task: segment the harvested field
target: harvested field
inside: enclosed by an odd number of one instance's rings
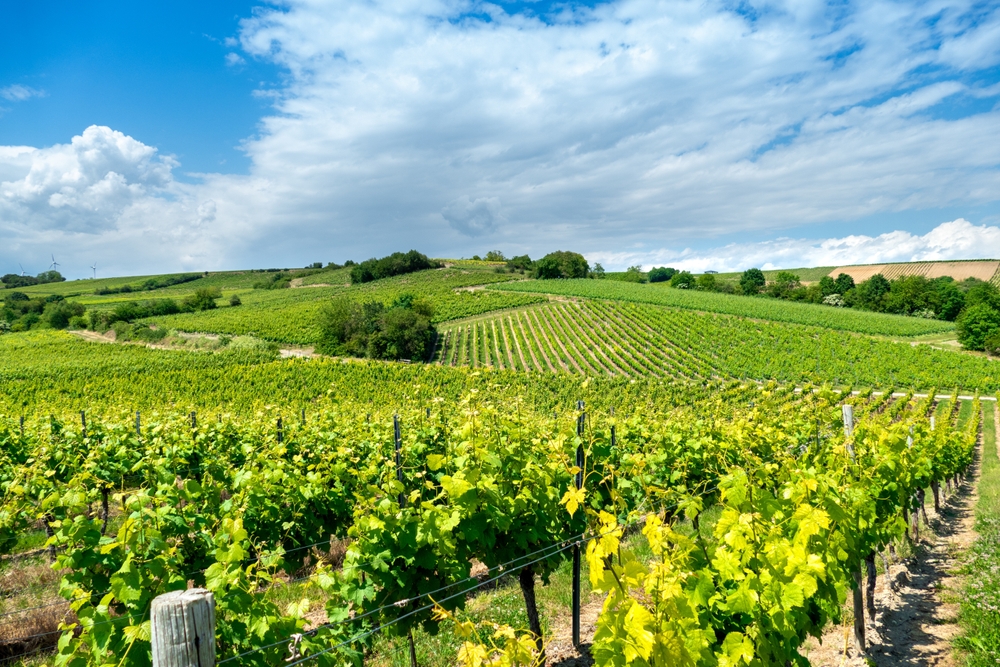
[[[842,273],[850,275],[856,283],[867,280],[877,274],[881,274],[888,279],[893,280],[904,276],[917,275],[931,279],[947,275],[958,281],[973,278],[985,281],[994,281],[1000,269],[1000,261],[996,260],[971,261],[922,262],[844,266],[834,268],[828,275],[835,278]]]

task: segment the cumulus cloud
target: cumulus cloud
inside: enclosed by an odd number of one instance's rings
[[[588,255],[588,261],[602,263],[606,268],[621,270],[630,265],[641,265],[648,270],[654,266],[670,266],[695,272],[713,270],[726,272],[743,270],[753,267],[768,269],[905,262],[1000,258],[1000,227],[974,224],[960,218],[953,221],[942,223],[924,235],[917,235],[898,230],[874,236],[854,235],[838,238],[820,239],[784,238],[758,243],[736,243],[705,251],[662,249],[650,252],[596,252]]]
[[[13,84],[0,89],[0,97],[10,101],[18,102],[27,100],[33,97],[43,97],[46,93],[42,90],[19,84]]]
[[[172,169],[175,163],[171,158],[157,155],[157,150],[108,127],[91,126],[69,143],[38,150],[8,150],[0,153],[0,173],[6,176],[0,184],[0,215],[7,223],[37,230],[55,228],[86,232],[93,232],[115,226],[119,217],[128,206],[148,196],[158,196],[172,184]]]
[[[1000,199],[1000,141],[1000,94],[994,69],[1000,60],[1000,7],[962,0],[901,6],[890,0],[731,2],[724,0],[613,0],[591,8],[562,3],[550,14],[509,14],[496,5],[469,0],[289,0],[259,9],[244,23],[230,54],[274,63],[285,72],[277,87],[263,86],[257,96],[274,104],[255,135],[242,144],[252,164],[247,175],[202,174],[194,186],[173,181],[174,164],[154,151],[116,168],[81,170],[74,148],[59,145],[0,159],[1,219],[41,231],[109,229],[155,214],[161,229],[196,230],[202,246],[216,249],[215,263],[269,265],[365,257],[414,246],[439,257],[482,253],[482,238],[509,254],[540,254],[566,246],[594,256],[616,249],[703,246],[706,238],[750,230],[809,238],[809,224],[857,219],[879,213],[977,206]],[[302,257],[320,247],[327,257]],[[195,257],[188,245],[174,256]]]

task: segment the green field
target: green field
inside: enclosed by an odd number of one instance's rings
[[[694,290],[673,289],[663,284],[642,284],[595,280],[552,280],[548,281],[527,281],[495,286],[498,290],[602,299],[670,306],[693,310],[728,314],[757,319],[810,325],[839,330],[890,336],[913,336],[953,330],[955,325],[949,322],[861,311],[850,309],[785,301],[761,297],[749,297]]]
[[[993,392],[1000,390],[1000,366],[988,358],[816,327],[750,320],[743,318],[627,302],[585,300],[568,303],[551,303],[442,325],[434,360],[439,364],[592,375],[657,376],[698,380],[711,378],[770,379],[792,382],[826,382],[867,387],[897,386],[919,388],[952,387]]]

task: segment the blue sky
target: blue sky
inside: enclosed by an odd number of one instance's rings
[[[110,273],[275,266],[360,258],[415,247],[436,256],[470,256],[496,247],[512,255],[573,248],[610,268],[669,263],[699,270],[1000,255],[1000,2],[622,1],[595,3],[291,0],[275,4],[222,1],[198,3],[48,2],[12,6],[0,28],[0,270],[43,270],[54,252],[71,276],[84,276],[93,261]]]

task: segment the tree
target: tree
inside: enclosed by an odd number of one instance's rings
[[[379,259],[373,258],[352,266],[350,275],[352,284],[357,284],[432,268],[439,268],[439,264],[421,253],[413,250],[406,253],[397,252]]]
[[[664,282],[669,281],[675,273],[677,273],[676,269],[665,267],[655,267],[649,271],[648,276],[649,283]]]
[[[984,350],[987,339],[1000,333],[1000,312],[985,302],[981,302],[965,308],[956,320],[958,339],[964,348],[972,350]]]
[[[839,294],[842,296],[855,287],[855,283],[853,278],[851,275],[844,273],[840,273],[835,280],[835,293]]]
[[[223,297],[220,287],[207,287],[197,289],[194,294],[186,298],[184,302],[185,306],[197,311],[203,311],[217,308],[216,299]]]
[[[854,289],[852,306],[868,310],[879,311],[884,309],[883,297],[891,291],[891,283],[881,274],[876,274],[869,279],[863,282]]]
[[[547,255],[534,264],[534,277],[538,279],[575,278],[586,278],[589,272],[589,266],[585,258],[578,253],[567,251],[556,251]]]
[[[759,268],[750,268],[743,272],[740,281],[740,286],[744,294],[758,294],[765,285],[766,281],[764,274]]]
[[[697,288],[704,291],[715,291],[717,286],[716,276],[712,274],[703,274],[697,277]]]
[[[643,273],[639,265],[629,267],[625,273],[621,278],[624,282],[642,283],[646,282],[646,277]]]
[[[520,271],[521,273],[532,269],[533,263],[528,255],[522,255],[513,257],[507,261],[507,267],[510,272]]]
[[[964,300],[966,307],[985,304],[994,309],[1000,311],[1000,293],[992,284],[985,282],[978,282],[969,287],[964,296]]]
[[[838,294],[836,283],[832,277],[824,276],[819,280],[819,285],[821,293],[824,298],[833,294]]]
[[[670,286],[674,288],[687,289],[695,288],[695,278],[689,271],[680,271],[673,275],[670,280]]]
[[[590,277],[598,279],[601,279],[605,277],[605,270],[600,263],[595,263],[590,270]]]
[[[359,304],[344,296],[331,301],[320,314],[320,337],[315,350],[323,354],[355,356],[382,359],[407,359],[422,360],[429,356],[435,333],[431,320],[434,311],[430,302],[410,294],[403,294],[387,309],[381,302],[373,301]]]
[[[505,256],[501,251],[497,250],[491,250],[486,254],[485,259],[492,262],[505,262],[508,260]]]

